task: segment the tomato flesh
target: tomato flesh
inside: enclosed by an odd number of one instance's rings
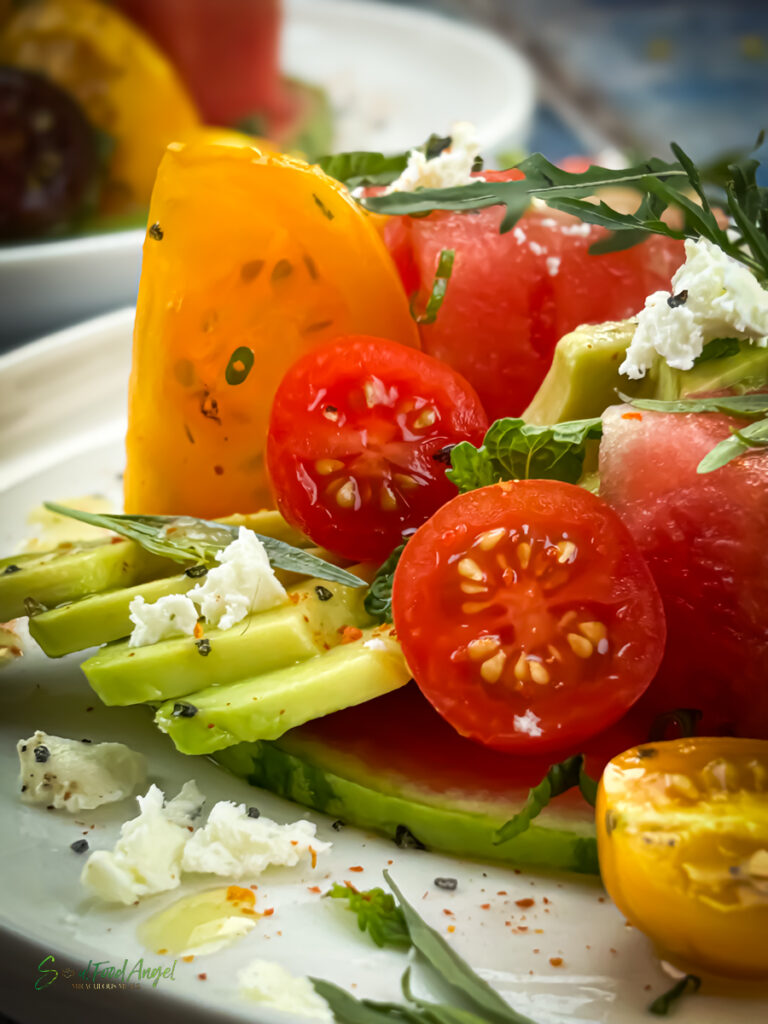
[[[409,540],[395,574],[393,597],[394,620],[407,661],[422,692],[459,733],[509,753],[556,749],[594,735],[613,723],[643,694],[658,667],[664,647],[665,623],[660,598],[644,560],[618,516],[598,498],[579,487],[555,481],[527,480],[489,486],[461,495],[442,508]]]
[[[491,419],[520,414],[529,404],[549,368],[557,340],[580,324],[622,319],[638,312],[650,292],[668,288],[671,276],[684,259],[682,243],[657,236],[625,251],[591,256],[588,248],[606,235],[606,231],[550,209],[528,211],[510,232],[499,234],[504,209],[495,207],[466,213],[436,212],[424,218],[392,217],[383,234],[400,274],[406,291],[422,309],[430,293],[441,250],[454,249],[455,258],[445,297],[435,322],[419,326],[423,349],[452,365],[475,387]],[[492,175],[497,179],[520,177],[515,170]]]
[[[455,495],[455,487],[446,479],[447,457],[442,450],[465,439],[479,445],[489,424],[475,392],[456,372],[429,356],[385,339],[357,336],[340,340],[303,358],[288,371],[276,394],[271,417],[267,449],[268,468],[277,504],[284,516],[316,542],[352,560],[384,559],[401,541],[404,533],[417,528],[441,505]]]

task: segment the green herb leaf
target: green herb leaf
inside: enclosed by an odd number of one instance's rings
[[[649,742],[661,741],[666,739],[669,726],[676,726],[681,738],[692,737],[696,735],[698,722],[703,718],[701,710],[694,708],[679,708],[660,714],[654,719],[649,732]]]
[[[496,421],[491,425],[480,448],[476,448],[468,442],[461,442],[452,449],[451,456],[452,467],[446,474],[462,493],[503,480],[526,479],[555,479],[576,484],[582,473],[587,440],[599,438],[603,432],[601,418],[574,421],[548,426],[529,425],[519,418],[505,418]]]
[[[678,413],[718,412],[743,417],[759,416],[768,413],[768,394],[755,394],[723,396],[666,401],[635,398],[620,394],[621,400],[641,410]]]
[[[380,567],[371,583],[364,600],[364,608],[378,623],[393,622],[391,602],[394,574],[405,546],[404,542],[394,549],[392,553]]]
[[[354,151],[320,157],[318,162],[323,171],[351,189],[362,186],[387,185],[396,180],[405,168],[408,160],[408,153],[389,156],[376,152]]]
[[[346,885],[336,883],[325,895],[330,898],[347,900],[351,911],[356,914],[360,931],[367,931],[373,942],[380,947],[389,946],[400,949],[409,949],[412,944],[402,911],[396,904],[393,896],[378,887],[363,892]]]
[[[572,788],[578,786],[587,802],[594,807],[597,791],[597,782],[588,775],[584,768],[584,754],[578,754],[551,766],[540,783],[530,789],[525,805],[520,811],[497,831],[494,840],[496,846],[516,837],[528,829],[532,821],[549,803],[554,798]]]
[[[245,346],[239,346],[232,354],[225,370],[225,376],[226,382],[230,385],[235,386],[244,382],[248,376],[254,364],[254,355],[253,350]]]
[[[393,1019],[398,1020],[389,1011],[378,1009],[359,1000],[349,992],[330,982],[310,976],[310,981],[318,995],[325,999],[334,1015],[335,1020],[343,1024],[390,1024]],[[400,1020],[408,1020],[406,1016],[400,1016]]]
[[[734,431],[731,437],[725,439],[713,448],[700,462],[696,471],[701,474],[708,473],[720,468],[729,462],[751,450],[768,447],[768,418],[751,423],[740,430]]]
[[[729,165],[726,187],[714,198],[718,205],[727,207],[736,228],[727,232],[721,227],[702,184],[702,174],[678,144],[670,144],[677,162],[669,163],[654,158],[621,171],[595,166],[573,174],[553,165],[540,154],[533,154],[518,164],[525,177],[519,181],[480,182],[444,189],[418,189],[414,192],[362,198],[361,202],[369,209],[386,214],[424,215],[436,210],[467,211],[502,205],[505,211],[500,227],[501,233],[511,229],[536,196],[555,209],[577,216],[583,221],[605,228],[612,234],[594,245],[590,251],[596,253],[614,251],[636,244],[652,233],[672,238],[706,238],[763,279],[768,278],[768,189],[756,185],[757,160],[747,158]],[[633,213],[616,210],[601,198],[597,204],[591,201],[605,186],[629,186],[638,192],[641,200]],[[671,208],[682,214],[682,227],[671,228],[662,215]],[[692,189],[697,195],[699,203],[684,194]]]
[[[472,1004],[484,1021],[494,1024],[534,1024],[530,1019],[516,1012],[484,979],[480,978],[470,966],[436,930],[427,925],[412,906],[407,902],[386,869],[383,876],[394,893],[403,912],[413,945],[437,972],[446,984],[460,991]]]
[[[694,366],[712,360],[716,360],[730,357],[739,353],[742,346],[740,340],[736,338],[716,338],[704,345],[701,354],[694,360]]]
[[[401,980],[401,989],[407,1001],[415,1006],[420,1012],[419,1020],[436,1024],[486,1024],[486,1020],[473,1012],[444,1004],[439,1004],[420,999],[414,995],[410,982],[411,970],[409,966],[404,973]]]
[[[444,300],[448,283],[452,273],[455,255],[455,249],[443,249],[440,253],[430,295],[424,313],[418,315],[411,305],[411,313],[416,322],[421,325],[434,323]]]
[[[139,515],[97,514],[69,508],[47,501],[44,506],[51,511],[95,526],[107,529],[137,543],[150,552],[179,562],[200,561],[210,564],[216,560],[217,553],[238,537],[239,527],[235,525],[187,517]],[[365,587],[365,582],[358,577],[311,554],[275,538],[256,534],[263,545],[272,566],[303,575],[316,577],[352,587]]]
[[[701,985],[701,980],[697,975],[687,974],[667,991],[656,998],[648,1007],[649,1012],[655,1015],[664,1016],[668,1015],[675,1003],[687,993],[694,994],[698,991]]]

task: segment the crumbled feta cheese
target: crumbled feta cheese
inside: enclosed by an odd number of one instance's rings
[[[139,595],[132,599],[129,606],[129,618],[135,625],[128,642],[129,647],[139,647],[153,644],[170,637],[193,634],[198,618],[198,612],[191,600],[186,595],[172,594],[159,598],[156,602],[148,603]]]
[[[550,256],[546,258],[546,265],[548,274],[553,277],[558,275],[562,258],[555,256]]]
[[[672,368],[690,370],[706,343],[718,337],[738,337],[764,348],[768,343],[768,293],[749,270],[706,239],[685,241],[686,262],[673,275],[671,292],[658,291],[649,296],[637,317],[637,327],[619,371],[632,379],[641,379],[659,354]],[[675,295],[680,301],[668,304]]]
[[[196,784],[195,780],[188,780],[183,786],[177,796],[166,802],[164,810],[165,815],[168,820],[184,827],[194,825],[201,816],[206,799]]]
[[[409,155],[407,166],[400,176],[386,189],[386,193],[414,191],[418,188],[444,188],[460,186],[484,180],[480,177],[471,175],[472,168],[480,152],[480,146],[474,126],[468,122],[457,122],[452,126],[450,147],[429,160],[421,150],[412,150]]]
[[[85,810],[91,810],[103,804],[123,800],[134,792],[135,788],[146,780],[146,765],[144,757],[122,744],[109,742],[94,744],[84,741],[52,736],[38,729],[31,738],[19,741],[17,747],[20,763],[21,800],[26,803],[46,805],[76,813]]]
[[[318,995],[307,977],[295,977],[279,964],[262,960],[254,960],[238,973],[239,992],[245,997],[256,1000],[263,1006],[280,1010],[284,1012],[330,1022],[334,1020],[328,1004]]]
[[[560,231],[564,236],[589,237],[593,229],[589,223],[585,222],[581,222],[573,224],[561,224]]]
[[[532,710],[528,709],[523,716],[515,715],[513,718],[513,726],[516,731],[534,737],[538,737],[542,735],[542,730],[539,725],[540,719]]]
[[[271,865],[293,866],[314,850],[316,854],[330,849],[331,844],[316,839],[316,826],[304,819],[284,826],[262,816],[255,818],[247,814],[245,805],[222,801],[212,808],[206,825],[191,836],[184,852],[182,864],[184,870],[217,874],[237,878],[258,875]]]
[[[387,650],[388,646],[385,640],[380,637],[373,637],[363,642],[363,647],[374,650]]]
[[[215,556],[220,564],[207,573],[203,583],[196,586],[189,593],[189,598],[200,606],[202,614],[207,621],[223,630],[230,628],[251,612],[265,610],[287,601],[286,591],[275,575],[264,547],[254,532],[241,525],[237,538]]]
[[[544,246],[538,243],[533,240],[529,241],[529,248],[531,252],[535,255],[539,256],[545,254],[547,250]]]
[[[180,883],[184,848],[192,836],[187,828],[169,819],[164,808],[164,793],[152,784],[145,796],[137,798],[140,810],[139,816],[124,823],[121,828],[121,835],[112,851],[98,850],[92,853],[82,871],[81,882],[86,889],[108,902],[131,904],[144,896],[177,888]]]
[[[525,233],[519,226],[514,226],[512,233],[514,238],[516,242],[521,245],[528,239]]]

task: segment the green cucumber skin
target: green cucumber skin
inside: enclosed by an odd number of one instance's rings
[[[78,546],[65,552],[48,552],[32,557],[7,558],[0,562],[0,622],[28,615],[24,602],[27,597],[46,607],[51,607],[116,588],[130,586],[170,574],[178,570],[178,564],[148,552],[132,542],[123,541],[118,543],[102,543],[92,546]],[[9,564],[18,564],[19,571],[5,573]]]
[[[251,784],[361,828],[379,832],[394,840],[398,826],[404,826],[428,848],[458,856],[519,866],[551,869],[594,875],[599,873],[595,834],[581,834],[568,827],[567,820],[547,808],[524,833],[501,845],[494,845],[494,836],[507,817],[481,811],[476,813],[423,803],[373,789],[327,771],[280,748],[279,742],[242,743],[215,753],[213,758],[234,775],[244,778]]]
[[[185,593],[200,581],[182,574],[167,577],[88,596],[32,617],[29,624],[30,634],[48,657],[55,658],[127,637],[134,628],[129,616],[129,603],[137,596],[143,596],[148,604],[164,596]]]

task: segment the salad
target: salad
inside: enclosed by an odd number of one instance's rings
[[[509,170],[485,170],[468,125],[407,154],[343,153],[313,166],[283,155],[197,142],[169,146],[153,189],[135,329],[123,515],[48,505],[52,511],[110,531],[107,537],[0,560],[0,620],[28,614],[30,634],[51,658],[103,644],[81,666],[93,690],[106,705],[149,704],[157,726],[183,754],[211,756],[233,774],[347,823],[385,833],[399,845],[546,869],[598,873],[618,907],[686,974],[676,994],[698,986],[700,972],[765,978],[768,859],[768,573],[761,539],[768,511],[765,447],[768,436],[768,203],[749,157],[733,165],[726,193],[715,196],[684,152],[621,170],[564,171],[535,154]],[[393,884],[400,908],[379,889],[356,908],[403,947],[436,948]],[[359,1020],[338,989],[317,983],[341,1020]],[[162,816],[162,794],[143,798],[142,812]],[[479,1013],[501,1013],[470,983]],[[195,845],[228,814],[214,811]]]

